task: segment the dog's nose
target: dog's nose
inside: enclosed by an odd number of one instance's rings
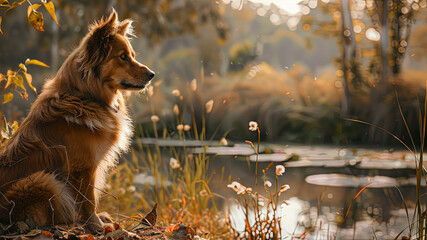
[[[147,74],[148,78],[151,80],[155,75],[155,73],[153,71],[149,70],[148,70],[146,74]]]

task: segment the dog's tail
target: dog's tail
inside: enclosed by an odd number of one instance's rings
[[[73,224],[77,217],[74,200],[69,189],[64,182],[59,181],[53,173],[37,172],[29,176],[16,182],[2,194],[0,191],[0,222],[6,223],[25,220],[30,217],[38,227],[49,224]]]

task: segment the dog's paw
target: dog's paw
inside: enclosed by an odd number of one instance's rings
[[[100,219],[96,214],[93,214],[84,225],[84,228],[90,233],[94,233],[94,234],[102,232],[104,229],[104,225],[102,221]]]
[[[103,223],[113,223],[112,219],[109,213],[105,212],[100,212],[102,213],[98,213],[97,215]]]
[[[88,233],[95,234],[95,235],[101,233],[104,229],[104,227],[98,224],[92,223],[88,223],[85,225],[84,226],[85,229]]]

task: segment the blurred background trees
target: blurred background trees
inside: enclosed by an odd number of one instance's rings
[[[25,58],[36,58],[52,66],[34,76],[34,86],[42,86],[43,79],[54,74],[68,54],[86,32],[88,24],[110,12],[113,6],[121,19],[132,18],[137,36],[132,43],[137,53],[137,59],[153,68],[157,73],[155,91],[158,104],[152,107],[148,106],[144,98],[133,98],[131,106],[137,121],[141,124],[149,121],[153,109],[161,118],[168,119],[173,116],[172,107],[177,101],[170,93],[172,89],[180,89],[195,78],[200,84],[200,97],[183,91],[183,102],[193,102],[195,111],[202,111],[203,104],[195,103],[195,99],[207,100],[213,98],[215,102],[213,112],[208,120],[208,133],[218,135],[232,129],[232,135],[239,139],[247,134],[246,125],[249,120],[257,120],[263,127],[263,138],[274,141],[281,140],[309,143],[363,143],[370,142],[393,143],[392,139],[381,131],[343,120],[344,117],[363,120],[390,130],[403,138],[407,138],[396,100],[397,91],[402,109],[414,134],[418,132],[418,113],[417,96],[423,99],[427,73],[425,68],[427,53],[427,13],[425,0],[301,0],[289,1],[267,0],[246,0],[198,1],[186,0],[72,1],[54,0],[58,25],[42,6],[38,11],[44,14],[44,32],[37,32],[27,21],[28,2],[15,1],[22,4],[6,12],[6,7],[0,11],[2,31],[0,69],[8,69],[18,65]],[[30,93],[28,102],[19,100],[4,108],[3,112],[14,120],[21,120],[35,95]],[[183,118],[193,121],[187,112]],[[168,120],[171,129],[176,127]],[[33,0],[32,4],[43,4]]]

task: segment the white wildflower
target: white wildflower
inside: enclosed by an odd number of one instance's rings
[[[152,115],[151,117],[151,121],[154,122],[158,122],[159,121],[159,117],[156,115]]]
[[[178,105],[175,104],[173,108],[173,111],[175,115],[179,115],[179,109]]]
[[[209,196],[209,194],[206,189],[203,190],[198,193],[202,196]]]
[[[280,196],[281,193],[286,191],[290,189],[290,186],[286,184],[287,185],[283,185],[280,189],[278,195]]]
[[[183,129],[185,130],[183,131],[189,131],[191,128],[191,126],[186,124],[186,126],[185,124]]]
[[[180,96],[180,91],[178,89],[174,89],[173,91],[172,89],[172,94],[175,96]]]
[[[191,82],[191,87],[192,91],[196,91],[197,89],[197,80],[195,79],[194,78]]]
[[[285,174],[285,167],[282,165],[277,165],[276,168],[276,175],[279,176],[283,175],[284,172]]]
[[[221,144],[225,146],[229,145],[228,144],[228,142],[225,138],[221,138],[220,143]]]
[[[258,123],[254,121],[250,121],[249,124],[249,130],[252,131],[257,131],[258,127]]]
[[[237,194],[241,194],[245,193],[246,189],[246,187],[245,187],[239,183],[235,181],[231,182],[233,183],[227,185],[227,187],[233,189]]]
[[[127,192],[132,193],[136,191],[136,187],[132,185],[127,188]]]
[[[184,125],[183,124],[179,124],[178,126],[177,124],[177,129],[178,131],[182,131],[184,129]]]
[[[271,185],[273,184],[269,181],[267,179],[264,183],[264,186],[269,187],[273,186]]]
[[[170,163],[169,163],[171,168],[174,169],[180,168],[181,167],[180,164],[178,160],[174,158],[170,158]]]
[[[151,85],[147,87],[147,92],[149,97],[152,97],[154,93],[154,87]]]
[[[206,113],[209,114],[212,110],[214,102],[213,100],[209,100],[205,105],[206,105]]]
[[[118,192],[119,195],[125,194],[126,190],[122,187],[120,187],[117,192]]]

